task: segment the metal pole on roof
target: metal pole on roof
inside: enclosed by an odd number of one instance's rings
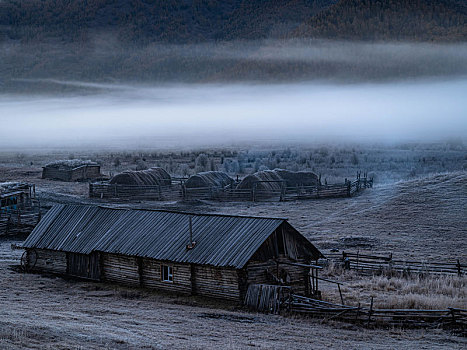
[[[190,238],[189,244],[191,247],[193,240],[192,223],[192,218],[190,214],[189,219],[189,236],[190,234],[189,238]]]

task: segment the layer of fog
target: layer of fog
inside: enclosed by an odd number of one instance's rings
[[[443,81],[422,81],[410,83],[364,84],[345,85],[312,83],[263,85],[229,84],[134,86],[101,84],[99,88],[105,88],[101,94],[83,96],[47,97],[25,97],[18,95],[0,95],[0,146],[3,150],[36,147],[96,147],[111,148],[144,147],[221,146],[243,142],[311,142],[319,140],[362,141],[433,141],[450,137],[459,137],[464,139],[467,134],[467,79]]]
[[[49,79],[76,80],[98,82],[125,81],[158,83],[163,82],[216,83],[253,81],[270,82],[324,81],[343,82],[390,81],[432,77],[455,77],[467,74],[467,44],[393,43],[340,42],[317,40],[284,40],[242,41],[178,45],[160,44],[138,45],[130,48],[108,32],[93,35],[86,43],[67,43],[43,42],[33,43],[5,42],[0,45],[0,91],[34,91],[34,86],[40,91],[51,86],[16,85],[17,79]]]

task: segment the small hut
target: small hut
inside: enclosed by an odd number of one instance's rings
[[[83,181],[92,179],[96,179],[101,177],[100,170],[100,166],[95,162],[88,160],[72,159],[74,160],[61,160],[50,163],[43,167],[42,176],[43,179],[49,179],[65,181]]]
[[[268,284],[287,285],[296,293],[308,295],[314,291],[310,279],[310,265],[323,256],[320,251],[285,219],[223,215],[186,213],[157,210],[131,210],[90,206],[56,205],[47,214],[23,244],[26,251],[22,259],[25,268],[35,271],[49,272],[89,279],[156,289],[178,293],[239,301],[244,300],[249,285]]]
[[[171,186],[171,176],[162,168],[158,167],[154,167],[146,170],[136,171],[125,171],[114,176],[113,176],[109,182],[111,184],[122,185],[145,186],[149,185],[160,186]]]

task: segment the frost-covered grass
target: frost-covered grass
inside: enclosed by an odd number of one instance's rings
[[[371,276],[359,275],[356,271],[345,271],[338,265],[332,263],[322,272],[325,276],[343,282],[341,288],[346,304],[359,305],[367,305],[374,296],[374,307],[378,308],[399,309],[446,309],[450,307],[467,309],[467,277],[452,275],[425,275],[415,274],[408,276],[389,276],[384,274]],[[324,287],[323,296],[326,300],[338,302],[340,298],[336,287],[325,283],[321,285]]]

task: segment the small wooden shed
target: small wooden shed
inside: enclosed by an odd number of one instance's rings
[[[81,181],[95,179],[102,177],[100,170],[100,165],[95,162],[84,160],[74,159],[72,160],[61,160],[50,163],[43,167],[42,176],[43,179],[51,179],[65,181]]]
[[[104,281],[176,292],[239,301],[243,300],[249,284],[282,283],[291,286],[294,292],[306,295],[310,293],[309,264],[322,257],[320,251],[284,219],[204,214],[195,214],[156,210],[130,210],[91,206],[56,205],[46,215],[24,243],[25,253],[22,260],[27,269],[69,275],[99,281]]]
[[[27,233],[31,232],[33,228],[38,222],[40,218],[40,204],[35,198],[35,185],[21,182],[5,182],[0,184],[0,234]]]

